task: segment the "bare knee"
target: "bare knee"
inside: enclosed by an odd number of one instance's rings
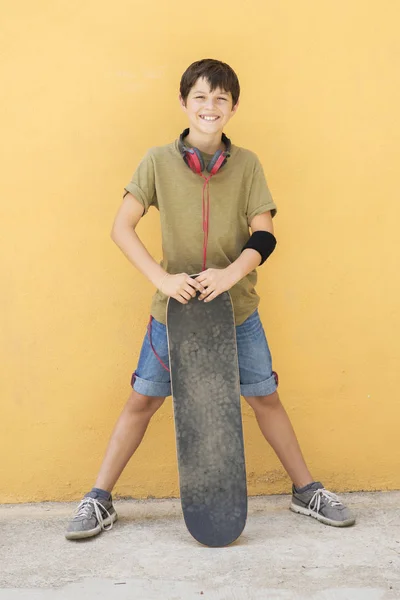
[[[253,409],[256,413],[258,410],[268,408],[273,409],[279,407],[281,404],[277,390],[271,394],[263,396],[257,396],[245,397],[245,399],[248,403]]]
[[[140,394],[133,389],[128,399],[125,407],[129,412],[134,413],[146,413],[152,415],[160,408],[164,401],[165,397],[148,396]]]

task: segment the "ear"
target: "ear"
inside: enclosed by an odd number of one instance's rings
[[[182,109],[186,112],[186,105],[183,99],[181,94],[179,94],[178,98]]]
[[[232,115],[231,115],[232,117],[234,113],[235,114],[238,108],[240,103],[240,99],[239,98],[236,104],[232,109]]]

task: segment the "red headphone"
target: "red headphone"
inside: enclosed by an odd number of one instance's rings
[[[205,168],[211,175],[215,175],[227,161],[227,159],[230,155],[231,147],[231,140],[222,132],[222,141],[226,147],[226,151],[219,150],[215,153],[207,165],[204,164],[203,158],[198,148],[185,146],[184,139],[189,133],[189,127],[182,132],[179,138],[178,146],[183,158],[185,162],[194,173],[201,175]]]
[[[189,127],[182,132],[179,138],[178,144],[180,152],[185,162],[194,173],[200,175],[205,181],[203,186],[202,203],[202,214],[204,236],[203,251],[203,263],[202,270],[206,269],[207,252],[209,225],[210,206],[209,183],[211,177],[217,173],[227,161],[228,157],[230,156],[231,142],[223,132],[222,135],[222,141],[226,147],[225,151],[219,150],[215,153],[207,165],[205,165],[201,154],[197,148],[185,146],[183,139],[189,134]],[[202,174],[205,169],[210,173],[209,178]],[[207,190],[207,198],[205,196]]]

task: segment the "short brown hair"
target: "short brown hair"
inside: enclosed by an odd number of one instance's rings
[[[240,87],[237,75],[229,65],[220,61],[212,59],[202,59],[191,64],[183,74],[180,83],[180,93],[185,104],[190,91],[199,78],[205,78],[209,84],[211,92],[218,88],[226,92],[232,92],[233,107],[237,104],[240,93]]]

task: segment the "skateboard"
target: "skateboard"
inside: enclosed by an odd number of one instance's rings
[[[224,292],[209,303],[197,300],[198,294],[185,305],[170,297],[167,306],[167,328],[175,429],[176,434],[181,502],[185,523],[191,535],[201,544],[212,547],[227,546],[239,537],[245,526],[247,514],[247,489],[240,398],[240,388],[235,325],[232,302],[228,292]]]

